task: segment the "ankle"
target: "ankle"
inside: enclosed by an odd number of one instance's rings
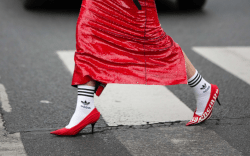
[[[93,80],[90,81],[83,85],[87,86],[90,86],[95,87],[96,82]]]

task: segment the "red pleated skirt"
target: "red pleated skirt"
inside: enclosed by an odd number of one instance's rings
[[[109,83],[130,84],[164,85],[187,84],[187,80],[186,73],[184,56],[181,48],[171,37],[167,35],[161,27],[159,21],[155,3],[155,0],[139,0],[141,6],[141,10],[139,10],[132,0],[83,0],[77,23],[76,38],[75,67],[72,83],[73,86],[84,84],[91,80],[95,80],[99,82],[104,86]],[[101,93],[102,89],[98,92],[98,96]]]

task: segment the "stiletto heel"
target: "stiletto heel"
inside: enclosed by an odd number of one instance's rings
[[[92,135],[94,132],[94,127],[96,123],[92,123],[94,124],[91,124],[92,128]]]
[[[69,136],[78,134],[80,131],[88,125],[91,124],[92,126],[92,135],[94,131],[94,126],[97,121],[98,121],[100,117],[100,113],[96,108],[92,110],[89,114],[89,115],[84,118],[80,123],[73,127],[68,129],[66,128],[64,128],[51,132],[51,134],[60,135]]]
[[[216,100],[220,105],[221,105],[218,99],[219,94],[219,90],[217,86],[212,84],[211,85],[211,90],[210,97],[208,101],[205,109],[202,115],[201,116],[196,114],[196,110],[194,113],[193,118],[185,125],[188,126],[198,124],[205,121],[206,120],[210,118],[213,110],[213,107]]]
[[[222,104],[220,103],[218,98],[215,100],[217,101],[220,106]]]

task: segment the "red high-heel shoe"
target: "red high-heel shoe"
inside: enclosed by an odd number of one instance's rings
[[[49,133],[57,135],[62,135],[66,136],[75,135],[77,134],[84,128],[88,125],[91,124],[92,126],[92,134],[93,134],[95,123],[99,120],[100,116],[100,112],[95,108],[94,108],[89,115],[84,118],[80,123],[73,127],[69,129],[65,128],[60,129]]]
[[[196,110],[194,113],[193,118],[185,125],[188,126],[198,124],[202,122],[203,122],[211,117],[212,112],[215,101],[217,101],[219,105],[221,105],[218,99],[219,94],[219,90],[217,86],[212,84],[211,85],[211,90],[210,97],[207,104],[205,109],[202,115],[200,116],[196,114]]]

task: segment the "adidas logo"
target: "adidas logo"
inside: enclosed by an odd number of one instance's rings
[[[206,82],[203,86],[202,84],[202,88],[200,88],[201,90],[206,89]]]
[[[87,106],[91,103],[89,101],[88,103],[85,99],[84,103],[83,101],[81,101],[82,105],[80,106],[86,109],[90,109],[92,108]]]
[[[81,101],[83,105],[89,105],[90,103],[91,102],[87,102],[86,99],[83,103],[83,101]]]

